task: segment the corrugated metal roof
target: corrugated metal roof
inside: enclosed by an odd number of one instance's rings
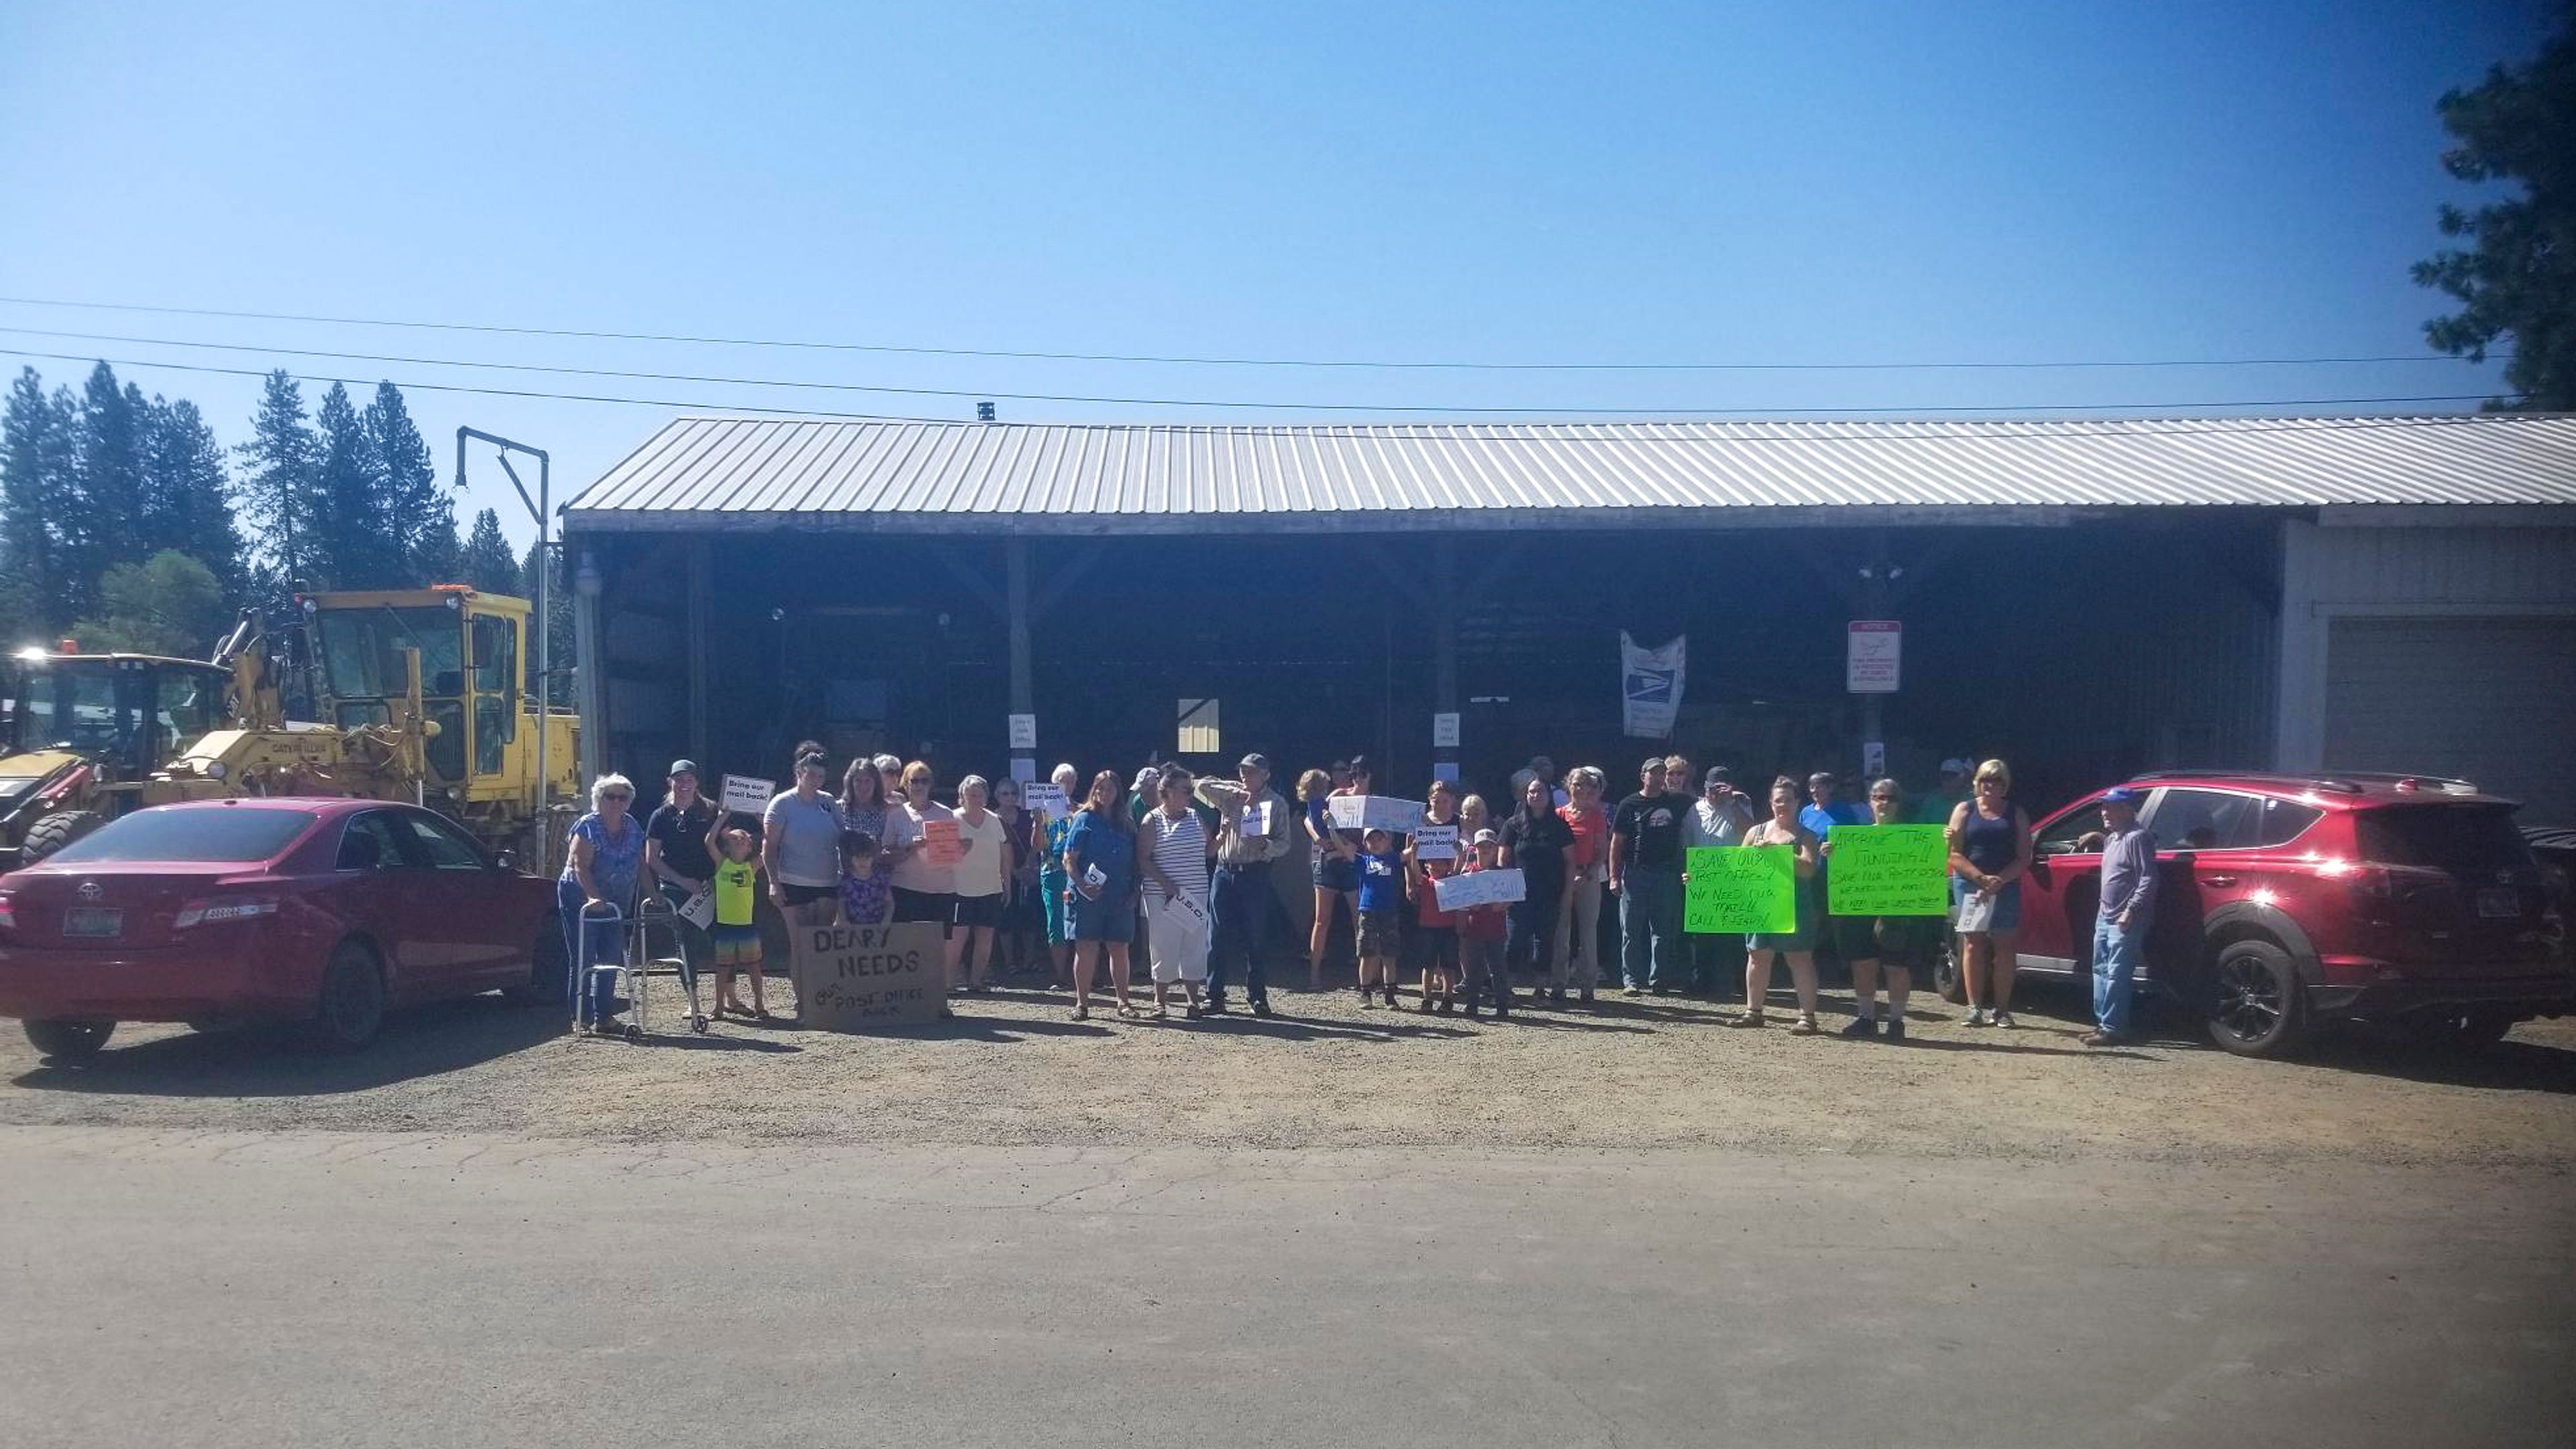
[[[1785,522],[1848,509],[1915,519],[2010,508],[2056,517],[2072,510],[2215,506],[2576,505],[2576,415],[2035,421],[1313,425],[1307,426],[1070,425],[684,418],[673,421],[566,506],[570,526],[585,529],[812,526],[947,531],[1100,532],[1220,524],[1289,530],[1634,522],[1637,515],[1738,509]]]

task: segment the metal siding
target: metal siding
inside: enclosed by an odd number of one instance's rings
[[[567,505],[577,526],[615,528],[670,514],[916,514],[1002,522],[1012,517],[1231,518],[1501,510],[1524,514],[1589,509],[2290,507],[2440,505],[2576,505],[2576,416],[2444,418],[1901,422],[1331,425],[1303,427],[1106,426],[692,418],[676,419]]]
[[[2576,610],[2576,528],[2493,529],[2478,527],[2360,527],[2316,529],[2314,535],[2312,603],[2388,607],[2419,605],[2559,606]]]

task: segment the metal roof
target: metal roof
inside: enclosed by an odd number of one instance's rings
[[[938,532],[1104,533],[1226,526],[1271,530],[1632,525],[1729,510],[1708,522],[2044,522],[2093,511],[2140,508],[2462,505],[2576,506],[2576,415],[2487,415],[2409,418],[2270,418],[2032,421],[1310,425],[1306,426],[1079,425],[688,417],[674,420],[566,506],[568,527],[599,530],[811,527]]]

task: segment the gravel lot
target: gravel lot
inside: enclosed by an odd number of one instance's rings
[[[1071,1022],[1064,998],[1030,989],[960,1002],[960,1021],[868,1038],[739,1023],[643,1046],[564,1038],[557,1017],[486,998],[397,1015],[376,1047],[353,1058],[314,1057],[260,1030],[201,1036],[176,1027],[126,1027],[92,1068],[43,1067],[14,1028],[0,1038],[0,1124],[106,1124],[193,1129],[419,1130],[919,1144],[1572,1147],[1713,1146],[1765,1151],[2062,1159],[2102,1155],[2169,1161],[2299,1161],[2566,1166],[2576,1162],[2576,1021],[2531,1022],[2485,1053],[2451,1054],[2364,1032],[2335,1033],[2293,1063],[2237,1060],[2168,1024],[2140,1048],[2096,1053],[2078,1045],[2083,1004],[2072,988],[2029,984],[2020,1030],[1963,1030],[1959,1010],[1919,993],[1908,1046],[1789,1036],[1779,1013],[1765,1032],[1721,1030],[1733,1007],[1682,998],[1605,999],[1591,1011],[1522,1012],[1506,1023],[1359,1008],[1350,993],[1280,993],[1276,1020]]]

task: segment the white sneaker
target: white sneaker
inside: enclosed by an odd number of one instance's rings
[[[1998,1009],[1993,1015],[1993,1023],[1996,1027],[2008,1029],[2016,1028],[2017,1024],[2009,1010]]]
[[[1973,1007],[1963,1025],[1970,1027],[1983,1027],[1991,1025],[1984,1007]]]

